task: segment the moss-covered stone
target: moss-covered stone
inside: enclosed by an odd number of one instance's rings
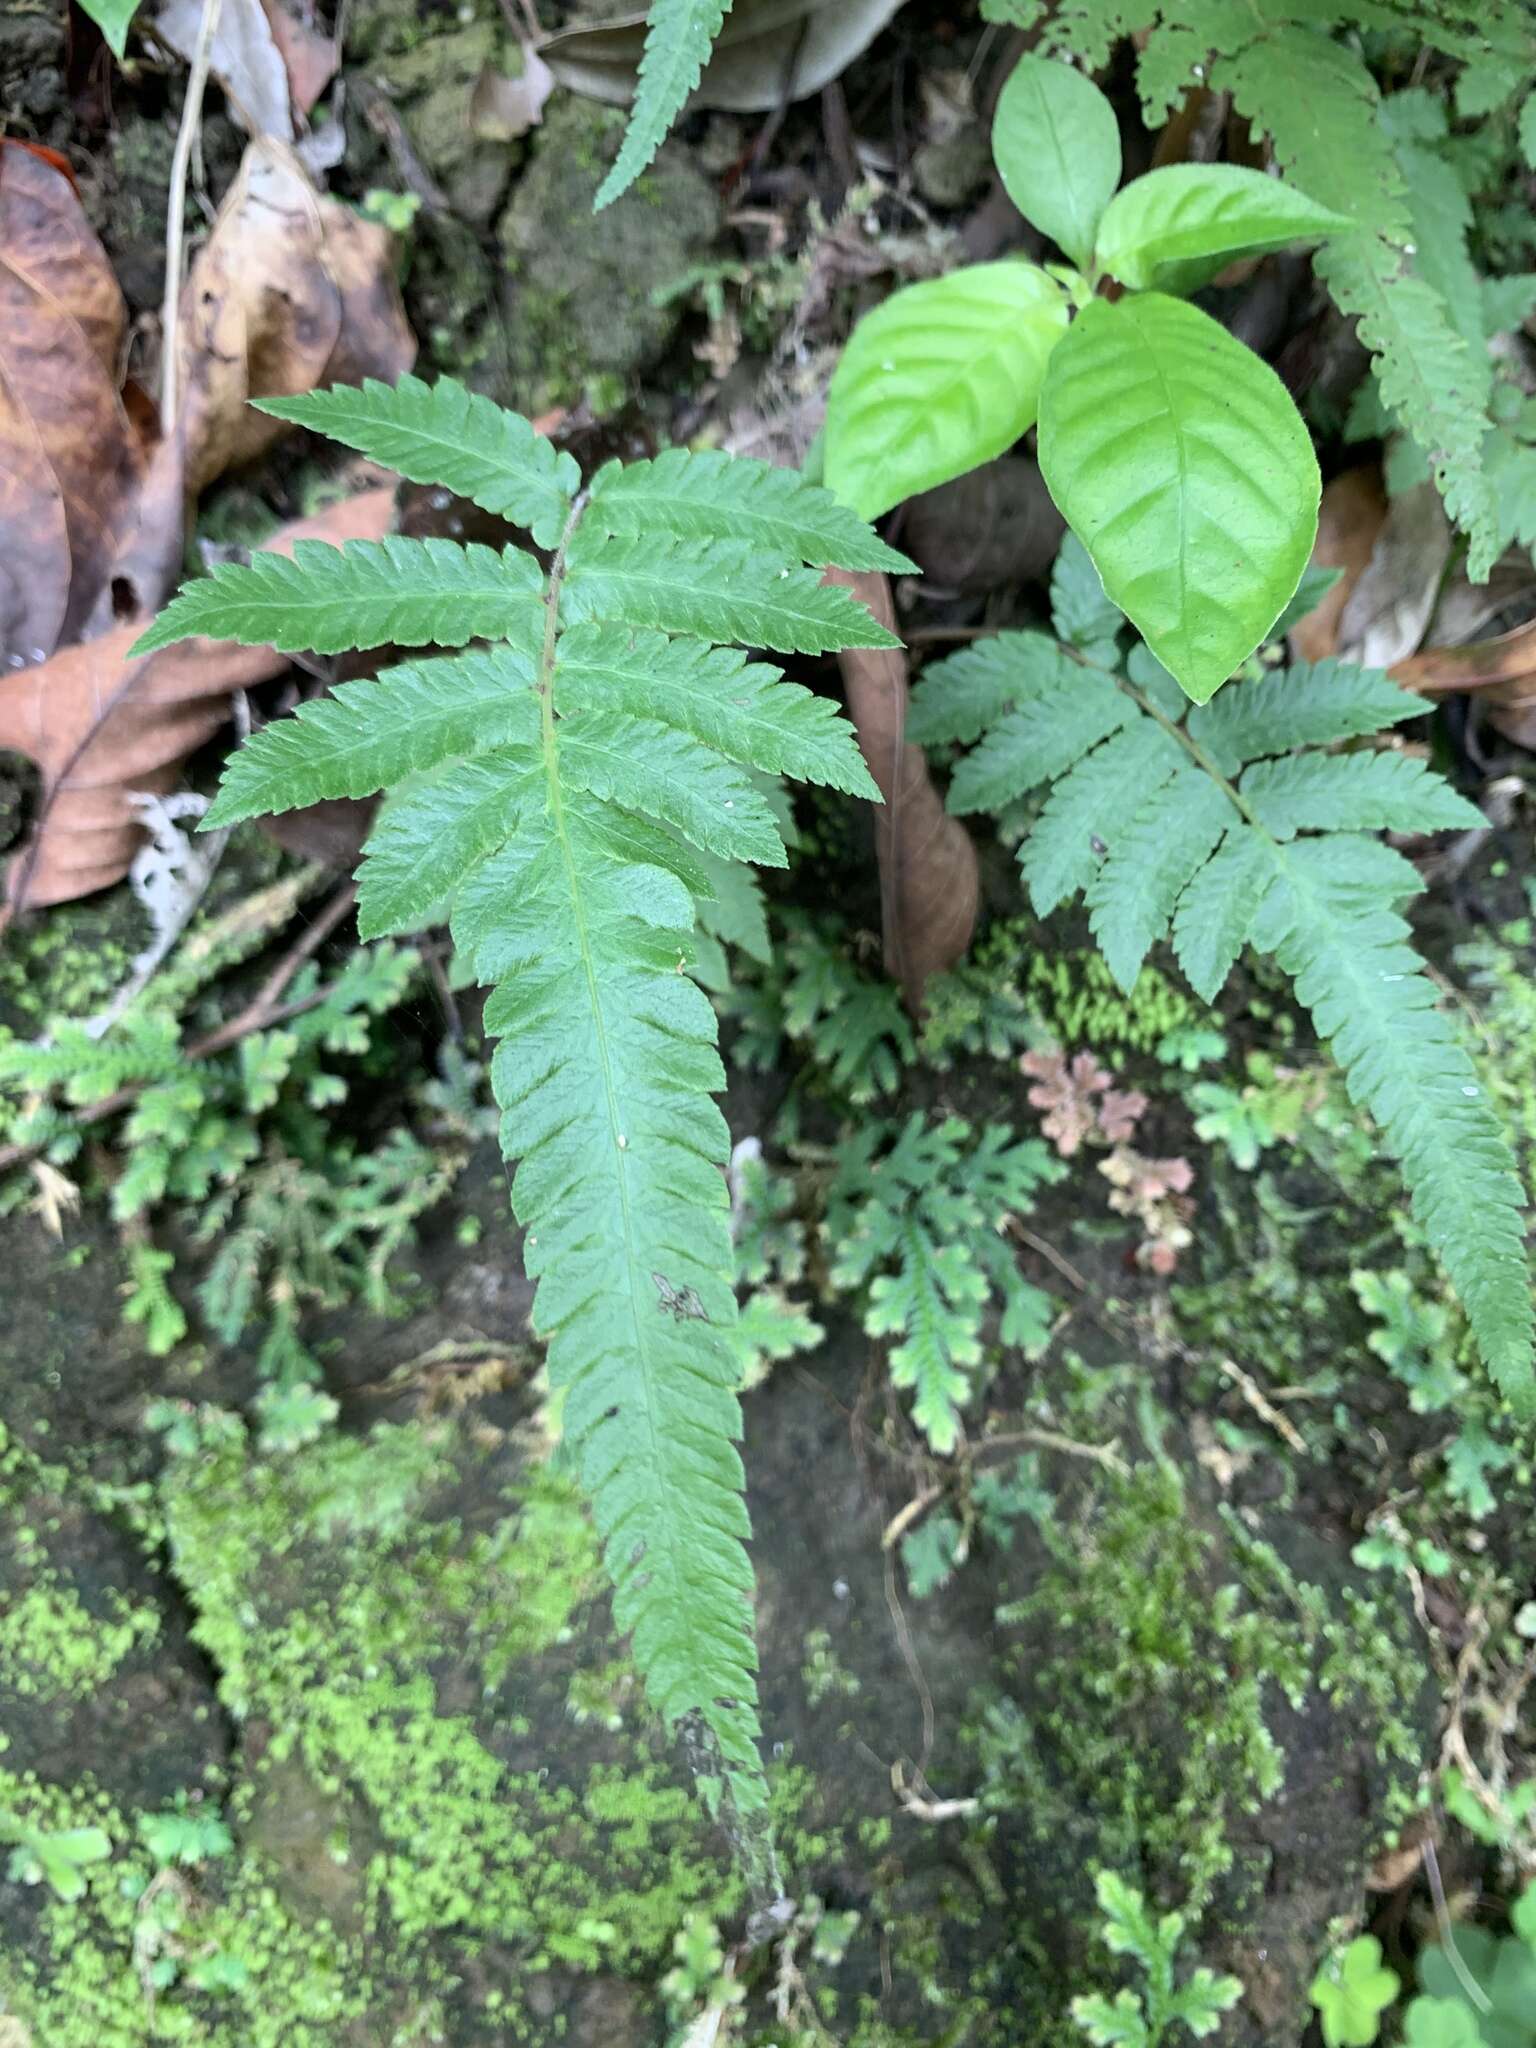
[[[682,312],[678,303],[657,304],[654,295],[704,259],[719,228],[719,196],[680,145],[669,142],[630,192],[597,215],[592,201],[623,136],[624,114],[566,94],[548,104],[531,160],[500,220],[499,233],[510,279],[507,300],[514,402],[533,412],[557,402],[622,397],[630,380],[658,359],[675,332]]]

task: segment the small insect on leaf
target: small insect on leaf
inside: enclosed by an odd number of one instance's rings
[[[708,1314],[696,1289],[690,1286],[679,1289],[661,1273],[653,1271],[651,1277],[660,1297],[658,1307],[663,1314],[671,1314],[679,1323],[688,1320],[709,1321]]]

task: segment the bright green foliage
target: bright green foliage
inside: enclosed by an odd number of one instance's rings
[[[1114,1953],[1134,1958],[1146,1980],[1140,1993],[1123,1990],[1111,2000],[1098,1995],[1074,1997],[1071,2010],[1074,2021],[1095,2045],[1123,2044],[1123,2048],[1154,2048],[1181,2033],[1201,2039],[1216,2032],[1222,2014],[1231,2009],[1242,1995],[1242,1985],[1235,1977],[1219,1976],[1202,1966],[1181,1983],[1175,1983],[1175,1967],[1185,1928],[1184,1916],[1174,1911],[1154,1918],[1141,1892],[1110,1871],[1099,1872],[1095,1889],[1104,1918],[1103,1939]]]
[[[889,1358],[893,1381],[914,1391],[913,1417],[937,1452],[950,1452],[960,1436],[960,1410],[969,1399],[983,1355],[983,1319],[994,1296],[1001,1307],[998,1341],[1030,1352],[1043,1343],[1049,1331],[1050,1300],[1023,1278],[1003,1230],[1007,1217],[1029,1212],[1037,1187],[1061,1177],[1062,1166],[1039,1141],[1014,1142],[1008,1128],[994,1125],[974,1141],[969,1126],[953,1116],[934,1126],[915,1113],[901,1129],[875,1121],[845,1145],[828,1195],[825,1234],[836,1253],[831,1278],[835,1288],[865,1291],[864,1325],[870,1335],[900,1337]]]
[[[1374,1936],[1362,1935],[1350,1942],[1340,1953],[1329,1958],[1309,1989],[1309,1999],[1319,2013],[1325,2048],[1367,2048],[1379,2038],[1381,2015],[1395,2003],[1401,1984],[1396,1972],[1383,1966],[1381,1944]]]
[[[67,1903],[83,1898],[87,1887],[87,1871],[94,1865],[107,1861],[112,1855],[112,1841],[103,1829],[95,1826],[49,1831],[30,1827],[15,1814],[0,1812],[0,1843],[13,1844],[5,1872],[10,1880],[30,1885],[44,1884],[60,1900]]]
[[[100,27],[109,46],[120,60],[124,55],[128,28],[137,10],[138,0],[82,0],[82,10]]]
[[[1528,1888],[1510,1909],[1511,1932],[1503,1937],[1465,1921],[1457,1923],[1454,1939],[1462,1968],[1459,1972],[1441,1944],[1426,1945],[1418,1957],[1417,1973],[1421,1994],[1410,2003],[1405,2018],[1405,2039],[1415,2048],[1514,2048],[1532,2048],[1536,2041],[1536,1889]],[[1463,1976],[1463,1970],[1480,1989],[1488,2009],[1475,2009]]]
[[[1099,229],[1096,257],[1101,268],[1132,289],[1188,294],[1209,282],[1230,263],[1313,238],[1321,238],[1349,225],[1343,216],[1316,204],[1302,193],[1260,173],[1230,165],[1177,164],[1157,169],[1136,180],[1110,202]]]
[[[596,208],[603,208],[626,191],[654,158],[672,124],[698,84],[707,58],[731,5],[731,0],[653,0],[636,95],[620,153],[596,195]]]
[[[1216,702],[1170,719],[1157,673],[1132,656],[1143,689],[1088,666],[1050,724],[1050,665],[1032,636],[1008,636],[928,669],[914,696],[912,730],[944,733],[950,693],[969,706],[984,675],[997,720],[954,772],[952,809],[1006,802],[1053,777],[1056,784],[1020,854],[1025,880],[1042,915],[1081,887],[1097,940],[1120,987],[1130,989],[1151,947],[1170,934],[1182,969],[1200,997],[1213,1001],[1246,944],[1277,958],[1404,1172],[1417,1218],[1460,1294],[1482,1355],[1501,1390],[1524,1406],[1532,1399],[1532,1306],[1524,1245],[1523,1194],[1506,1139],[1453,1024],[1439,1006],[1398,905],[1422,886],[1415,868],[1371,833],[1474,826],[1481,814],[1419,765],[1392,755],[1307,751],[1416,716],[1422,702],[1375,674],[1330,661],[1234,683]],[[1021,722],[1034,715],[1051,739],[1036,744]]]
[[[1159,292],[1087,306],[1051,356],[1041,403],[1039,464],[1052,495],[1099,568],[1107,592],[1143,634],[1151,650],[1196,701],[1206,701],[1265,636],[1295,589],[1310,553],[1321,486],[1310,435],[1275,373],[1207,315]]]
[[[505,636],[509,649],[466,657],[463,685],[481,704],[501,684],[534,710],[487,718],[470,734],[450,706],[456,665],[430,664],[341,689],[323,714],[257,735],[209,822],[434,770],[388,806],[360,874],[359,923],[373,933],[413,926],[446,899],[460,955],[490,994],[485,1023],[501,1041],[492,1072],[536,1296],[534,1314],[616,1587],[615,1612],[662,1714],[707,1731],[744,1806],[760,1804],[747,1531],[739,1457],[733,1268],[725,1192],[726,1126],[710,1096],[723,1084],[710,1001],[688,972],[697,898],[709,894],[707,860],[784,862],[776,817],[748,771],[771,765],[873,797],[851,729],[800,690],[711,647],[730,640],[807,652],[897,644],[844,589],[824,586],[814,564],[850,545],[872,560],[879,545],[812,486],[742,471],[740,529],[731,527],[732,469],[684,462],[648,466],[632,500],[614,470],[572,504],[549,572],[526,553],[389,541],[372,550],[314,550],[292,565],[264,559],[185,590],[148,640],[205,630],[299,644],[364,645]],[[469,418],[461,396],[426,400],[414,384],[397,396],[371,386],[362,418],[350,393],[315,396],[305,417],[351,443],[380,447],[421,432],[421,420]],[[688,53],[721,15],[659,9],[637,119],[659,105],[664,71],[686,93],[698,68]],[[524,422],[476,435],[523,477],[569,481]],[[393,701],[418,709],[400,736],[389,718]],[[393,597],[387,612],[368,595],[387,572]],[[375,732],[355,748],[337,740],[360,725]],[[652,519],[646,494],[672,508]],[[319,744],[300,767],[307,731]]]
[[[1004,452],[1034,423],[1049,352],[1067,330],[1069,304],[1063,287],[1034,265],[999,262],[971,267],[900,289],[859,324],[844,351],[829,388],[824,470],[828,487],[865,518],[874,518],[910,496],[935,487]]]
[[[998,98],[992,133],[993,155],[1006,190],[1021,213],[1050,237],[1079,268],[1086,269],[1092,260],[1101,217],[1112,199],[1121,176],[1121,150],[1118,124],[1108,100],[1083,74],[1066,65],[1026,56],[1017,63]]]

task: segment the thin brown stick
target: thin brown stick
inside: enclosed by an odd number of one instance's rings
[[[186,190],[193,150],[199,136],[203,97],[210,68],[213,43],[223,0],[203,0],[202,12],[173,153],[165,238],[166,276],[162,316],[162,351],[160,413],[162,434],[174,434],[178,402],[179,352],[177,338],[181,289]]]

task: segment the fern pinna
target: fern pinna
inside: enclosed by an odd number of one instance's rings
[[[697,900],[709,895],[710,862],[786,863],[780,832],[753,772],[791,775],[875,799],[852,729],[827,702],[725,643],[806,652],[897,644],[863,607],[803,564],[896,569],[904,560],[827,494],[761,462],[677,451],[625,467],[611,462],[583,489],[575,462],[520,419],[453,384],[406,379],[266,403],[271,413],[316,429],[415,480],[441,484],[530,531],[552,562],[525,551],[396,538],[224,566],[186,588],[138,644],[144,653],[191,634],[329,653],[357,647],[492,644],[449,658],[402,662],[267,727],[232,758],[206,824],[213,827],[327,798],[391,791],[359,871],[358,923],[364,936],[417,929],[448,907],[456,946],[490,995],[485,1024],[501,1040],[492,1066],[539,1327],[616,1586],[616,1613],[662,1715],[712,1736],[740,1807],[760,1804],[748,1533],[740,1464],[725,1122],[711,1097],[723,1084],[711,1004],[688,972]]]
[[[1095,939],[1118,984],[1129,992],[1151,948],[1169,935],[1186,978],[1207,1002],[1219,993],[1245,945],[1275,956],[1343,1068],[1351,1094],[1374,1117],[1408,1184],[1415,1212],[1460,1294],[1481,1353],[1502,1391],[1528,1413],[1532,1405],[1532,1300],[1519,1178],[1500,1125],[1411,941],[1399,904],[1423,886],[1411,862],[1375,835],[1480,826],[1482,814],[1412,757],[1389,751],[1332,749],[1423,713],[1425,704],[1377,672],[1330,660],[1233,680],[1208,704],[1191,708],[1169,675],[1138,645],[1119,674],[1105,619],[1081,601],[1080,574],[1058,574],[1056,617],[1078,646],[1035,632],[1006,632],[929,668],[914,694],[908,738],[970,747],[954,769],[949,806],[958,813],[1000,809],[1049,784],[1049,792],[1018,856],[1035,911],[1043,916],[1081,891]],[[1093,572],[1085,557],[1065,551],[1060,569]]]

